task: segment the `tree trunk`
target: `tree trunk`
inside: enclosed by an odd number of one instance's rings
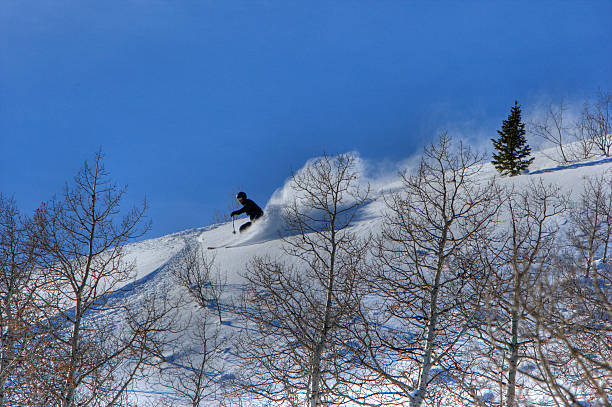
[[[509,346],[510,354],[509,363],[508,384],[506,402],[507,407],[516,407],[516,377],[517,373],[519,352],[518,337],[519,315],[520,285],[520,278],[517,271],[515,273],[515,282],[512,315],[511,313],[511,338]]]
[[[321,404],[321,393],[320,389],[321,375],[321,357],[324,350],[327,337],[330,327],[333,297],[332,294],[334,286],[335,268],[335,260],[336,248],[334,222],[334,217],[332,216],[331,226],[330,228],[332,237],[331,239],[330,268],[328,278],[328,284],[326,296],[326,302],[323,326],[319,342],[316,347],[313,359],[312,380],[312,384],[311,407],[319,407]]]
[[[11,343],[2,343],[2,347],[4,348],[0,357],[0,407],[3,407],[5,404],[5,388],[7,380],[7,376],[10,362],[9,363],[9,359],[12,358],[9,354],[11,350]]]
[[[321,376],[320,367],[320,357],[323,350],[320,342],[315,349],[315,353],[313,359],[312,379],[311,390],[311,398],[310,407],[316,407],[320,406],[321,402],[320,385]]]
[[[433,355],[433,349],[435,344],[437,327],[437,304],[440,287],[440,282],[443,271],[444,263],[443,252],[447,242],[448,230],[451,227],[448,221],[442,232],[441,241],[438,248],[438,259],[436,267],[436,273],[433,288],[432,286],[431,303],[428,318],[429,322],[427,329],[427,337],[425,347],[425,352],[422,364],[422,369],[419,382],[419,386],[417,392],[412,400],[413,407],[420,407],[423,403],[429,382]]]
[[[62,402],[62,407],[72,407],[74,403],[75,390],[76,386],[76,377],[77,362],[79,350],[80,320],[79,314],[80,310],[80,306],[77,306],[77,311],[74,329],[73,330],[73,334],[71,342],[71,356],[69,369],[65,385],[66,393]]]

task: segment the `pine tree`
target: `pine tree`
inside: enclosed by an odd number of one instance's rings
[[[498,153],[493,155],[493,159],[492,163],[501,174],[513,176],[519,174],[529,166],[534,158],[527,159],[532,149],[526,143],[525,132],[525,124],[521,122],[521,110],[516,100],[515,105],[511,108],[511,112],[507,120],[503,120],[502,129],[497,131],[499,135],[498,140],[490,139]]]

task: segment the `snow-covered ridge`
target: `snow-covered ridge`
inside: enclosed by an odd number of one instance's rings
[[[265,205],[265,216],[258,221],[244,234],[233,233],[242,223],[246,222],[246,218],[237,218],[234,225],[229,222],[180,231],[169,235],[128,245],[126,249],[126,260],[135,264],[134,280],[143,282],[152,279],[153,275],[165,269],[174,256],[182,250],[187,243],[195,243],[206,249],[214,247],[215,262],[227,273],[228,281],[234,284],[240,283],[249,261],[253,255],[267,254],[273,257],[280,254],[281,238],[290,234],[284,229],[283,208],[294,198],[289,178],[283,186],[276,190]],[[519,186],[527,184],[530,180],[537,179],[560,186],[567,193],[575,192],[580,193],[585,177],[612,173],[612,157],[599,157],[567,164],[560,164],[549,157],[555,155],[555,148],[533,152],[535,159],[526,174],[514,177],[500,177],[491,163],[485,163],[481,171],[483,179],[497,177],[502,184],[511,183]],[[375,177],[369,176],[368,171],[372,171],[373,165],[357,158],[357,171],[360,175],[361,189],[370,186],[370,199],[362,209],[353,226],[355,230],[370,233],[378,231],[381,214],[384,206],[381,198],[383,193],[395,190],[401,186],[399,171],[411,171],[416,161],[412,159],[394,168],[395,172],[379,174]],[[310,165],[312,159],[304,165]]]

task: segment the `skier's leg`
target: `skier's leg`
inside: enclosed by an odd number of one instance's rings
[[[252,225],[252,222],[248,222],[240,226],[239,230],[241,233],[247,229]]]

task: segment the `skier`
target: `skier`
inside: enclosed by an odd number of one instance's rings
[[[250,217],[250,221],[242,225],[239,229],[240,233],[247,229],[252,225],[252,221],[254,221],[259,218],[263,215],[263,211],[253,200],[247,199],[246,192],[239,192],[236,197],[239,203],[244,206],[241,209],[234,211],[229,215],[232,217],[244,213],[245,213]]]

